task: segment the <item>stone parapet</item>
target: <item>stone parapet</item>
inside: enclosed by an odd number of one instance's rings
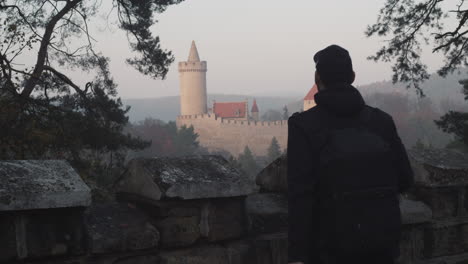
[[[246,175],[235,168],[223,158],[219,156],[209,155],[205,156],[191,156],[179,158],[167,158],[137,159],[129,162],[128,169],[118,184],[120,193],[124,193],[142,196],[147,199],[153,200],[174,199],[181,199],[185,200],[211,198],[231,197],[244,196],[255,192],[255,186],[252,180]]]
[[[0,263],[83,264],[152,264],[156,263],[229,264],[268,264],[287,263],[287,244],[288,208],[286,178],[287,169],[286,156],[281,157],[262,171],[257,177],[260,193],[252,181],[244,181],[243,175],[220,158],[211,156],[196,157],[147,159],[133,161],[119,183],[118,201],[101,204],[93,204],[89,207],[55,208],[37,210],[7,211],[0,212]],[[464,175],[457,176],[455,184],[434,176],[415,175],[421,179],[428,179],[431,184],[419,181],[412,192],[402,197],[400,205],[403,224],[399,264],[439,263],[460,264],[468,261],[468,218],[465,213]],[[412,160],[414,166],[429,167],[435,164],[422,158]],[[460,170],[452,166],[449,170]]]
[[[86,206],[91,205],[91,193],[89,188],[84,183],[76,172],[67,162],[59,160],[30,160],[26,161],[21,160],[17,161],[0,161],[0,211],[14,211],[40,209],[63,208]]]

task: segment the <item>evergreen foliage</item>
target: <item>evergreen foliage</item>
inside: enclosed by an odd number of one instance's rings
[[[117,95],[116,85],[109,70],[109,59],[95,49],[95,41],[90,33],[90,20],[101,17],[100,12],[106,12],[109,24],[116,24],[127,34],[131,49],[136,54],[134,58],[129,58],[126,62],[143,74],[156,78],[164,78],[170,64],[174,59],[172,53],[161,48],[159,38],[151,33],[151,28],[156,22],[153,15],[162,12],[169,6],[181,2],[181,0],[153,0],[145,1],[123,0],[113,0],[110,10],[103,10],[100,1],[88,0],[0,0],[0,114],[0,158],[7,159],[63,158],[73,162],[78,169],[82,166],[89,168],[100,163],[122,165],[126,150],[146,148],[150,143],[125,133],[124,129],[128,123],[127,114],[130,108],[124,107]],[[94,76],[82,87],[73,82],[71,78],[62,72],[63,69],[83,72]],[[32,55],[33,63],[25,65],[19,58]]]
[[[149,158],[157,156],[182,156],[198,154],[202,151],[200,148],[198,140],[198,134],[195,133],[193,126],[188,127],[184,126],[178,129],[177,129],[175,121],[166,122],[168,123],[156,119],[148,118],[136,124],[129,127],[129,131],[135,136],[151,142],[151,145],[145,149],[134,153],[132,156],[145,157]]]
[[[253,178],[256,176],[260,169],[251,151],[248,146],[245,146],[243,153],[238,156],[237,162],[240,166],[241,169],[248,175]]]
[[[277,140],[276,137],[273,137],[270,146],[268,147],[267,154],[267,162],[268,164],[272,162],[278,158],[280,155],[281,157],[281,149]]]
[[[369,58],[376,61],[393,62],[393,81],[407,83],[409,87],[414,86],[419,95],[424,96],[424,92],[419,84],[430,77],[427,71],[427,65],[421,60],[422,44],[432,45],[432,53],[441,53],[445,58],[444,64],[438,71],[438,75],[445,76],[457,70],[459,66],[468,66],[467,56],[468,52],[468,33],[466,29],[468,18],[468,11],[465,7],[465,0],[454,3],[452,10],[444,10],[443,6],[449,1],[443,0],[406,1],[394,0],[387,0],[379,15],[376,23],[368,27],[366,32],[367,36],[391,37],[388,42]],[[443,131],[454,135],[460,141],[468,147],[468,113],[454,111],[450,111],[435,122]],[[468,100],[468,80],[459,81],[463,88],[463,93]],[[454,19],[455,23],[444,23],[450,18]],[[445,27],[449,24],[450,28]]]

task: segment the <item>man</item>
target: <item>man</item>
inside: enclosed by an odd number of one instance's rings
[[[352,86],[355,77],[349,52],[335,44],[318,52],[313,58],[316,64],[315,81],[318,87],[318,92],[315,96],[316,106],[304,112],[294,114],[288,121],[288,189],[289,211],[289,263],[376,263],[380,264],[393,263],[399,252],[399,236],[401,227],[398,194],[407,190],[413,182],[413,173],[404,147],[398,135],[392,117],[379,109],[367,106],[358,90]]]

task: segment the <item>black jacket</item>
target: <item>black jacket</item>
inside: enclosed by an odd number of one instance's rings
[[[325,127],[320,121],[330,115],[338,117],[352,117],[358,115],[363,108],[367,106],[358,90],[352,86],[343,84],[332,87],[315,95],[316,106],[304,112],[294,114],[288,121],[288,144],[287,148],[288,160],[288,192],[289,214],[288,254],[290,262],[302,261],[307,263],[311,259],[318,257],[317,246],[318,241],[316,209],[315,203],[317,192],[316,188],[318,179],[317,172],[320,148],[324,145],[326,138],[324,131]],[[395,165],[399,171],[399,191],[404,192],[413,184],[413,174],[406,151],[397,133],[393,119],[390,115],[376,108],[372,108],[372,118],[367,124],[369,128],[378,133],[390,143],[392,149],[397,155],[397,160]]]

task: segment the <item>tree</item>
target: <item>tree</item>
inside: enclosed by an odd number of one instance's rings
[[[271,110],[267,110],[261,117],[262,120],[265,121],[275,121],[282,120],[282,113],[281,115],[280,111],[269,109]]]
[[[432,53],[442,53],[445,58],[445,63],[438,71],[439,75],[444,76],[455,71],[460,66],[467,66],[468,38],[468,32],[466,28],[468,19],[468,9],[464,8],[465,0],[461,0],[450,10],[443,10],[442,5],[446,0],[426,0],[416,3],[411,0],[388,0],[380,12],[376,23],[368,27],[366,32],[367,36],[390,36],[390,40],[373,55],[368,58],[378,61],[393,62],[393,82],[406,82],[409,88],[412,84],[420,96],[424,95],[419,83],[429,78],[426,64],[421,60],[422,44],[432,45]],[[436,121],[437,126],[444,131],[455,135],[457,140],[468,146],[468,114],[463,112],[450,111]],[[468,100],[468,80],[463,80],[459,82],[463,87],[463,93]],[[450,28],[444,27],[444,22],[450,19],[450,14],[457,22]]]
[[[244,151],[242,154],[240,154],[237,160],[237,163],[240,164],[241,169],[249,176],[252,178],[254,178],[258,172],[259,171],[259,167],[255,160],[253,155],[251,151],[248,146],[245,146]]]
[[[391,38],[375,54],[368,58],[376,61],[393,62],[393,81],[407,83],[414,86],[420,95],[424,95],[419,83],[429,78],[426,64],[421,60],[422,44],[431,45],[433,53],[442,53],[445,57],[445,64],[437,71],[442,77],[456,70],[458,66],[468,65],[467,57],[468,47],[468,31],[465,27],[468,20],[468,9],[462,9],[466,0],[461,0],[450,10],[443,10],[442,5],[446,0],[425,0],[416,2],[411,0],[387,0],[384,6],[380,11],[376,23],[368,27],[366,33],[367,37],[378,36]],[[444,23],[449,19],[451,14],[456,21],[451,28],[444,27]]]
[[[124,149],[138,149],[147,146],[145,142],[122,132],[128,121],[127,113],[130,109],[123,107],[121,100],[117,96],[116,86],[109,71],[109,59],[94,48],[94,40],[90,33],[90,20],[100,16],[97,11],[102,11],[101,1],[85,0],[0,0],[0,37],[0,127],[0,157],[5,158],[65,158],[76,161],[89,156],[90,151],[102,153],[117,152]],[[155,23],[154,14],[163,12],[169,5],[176,4],[183,0],[150,0],[146,1],[126,0],[113,0],[110,9],[106,11],[107,18],[116,22],[121,30],[127,33],[131,49],[137,56],[127,59],[127,63],[143,74],[156,78],[164,78],[174,57],[171,52],[161,49],[159,38],[152,35],[150,28]],[[60,70],[62,69],[78,70],[95,74],[94,78],[81,87]],[[24,61],[18,61],[21,56],[35,56],[32,65],[24,65]]]
[[[163,156],[180,156],[196,154],[201,151],[198,140],[198,134],[195,133],[193,126],[188,127],[184,126],[178,129],[175,122],[171,121],[167,123],[156,119],[148,118],[143,121],[131,126],[130,125],[130,130],[133,135],[141,138],[150,141],[151,145],[145,149],[134,153],[134,156],[146,157]]]
[[[289,116],[289,112],[287,106],[284,106],[283,111],[283,120],[288,120]]]
[[[194,128],[192,125],[188,127],[184,125],[177,131],[175,138],[174,136],[174,142],[176,153],[177,156],[181,156],[194,154],[199,146],[199,142],[197,140],[198,136],[199,135],[194,132]],[[171,123],[175,124],[174,122]]]
[[[268,147],[267,154],[267,163],[270,163],[277,159],[280,155],[281,157],[281,150],[278,142],[276,138],[277,137],[273,137],[270,146]]]

